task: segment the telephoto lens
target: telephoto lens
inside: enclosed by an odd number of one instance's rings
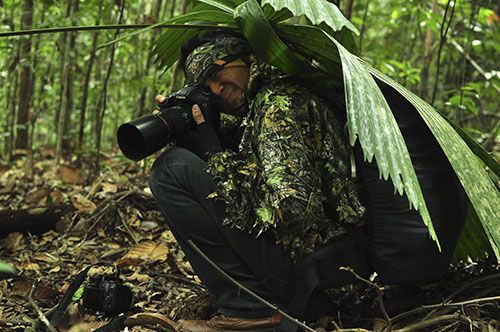
[[[128,158],[135,161],[139,161],[161,149],[169,143],[174,141],[188,131],[194,128],[195,124],[191,109],[194,104],[199,105],[206,120],[209,121],[212,117],[212,109],[216,99],[208,87],[200,86],[187,86],[172,94],[160,106],[160,112],[142,117],[123,124],[118,128],[117,137],[118,144],[123,154]]]

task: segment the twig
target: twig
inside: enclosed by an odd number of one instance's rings
[[[33,297],[34,293],[36,290],[38,284],[38,280],[36,278],[33,283],[30,291],[28,297],[28,299],[30,303],[37,313],[40,320],[46,325],[47,329],[51,332],[57,332],[57,331],[50,323],[47,318],[42,311],[35,301]]]
[[[233,284],[255,299],[262,303],[268,307],[276,311],[291,322],[302,328],[307,331],[312,332],[316,332],[305,324],[299,321],[282,310],[275,305],[270,303],[240,283],[230,276],[212,261],[209,257],[205,255],[197,245],[191,240],[186,240],[189,245],[200,257],[220,274]]]
[[[95,221],[89,228],[85,233],[89,233],[97,224],[110,207],[124,199],[129,196],[135,192],[134,190],[128,190],[130,191],[121,192],[116,194],[109,198],[105,200],[97,207],[95,211],[99,211],[94,214],[94,215],[90,217],[89,221],[96,219],[95,220]]]
[[[117,210],[119,218],[130,236],[135,244],[137,245],[139,242],[136,238],[132,231],[125,220],[125,219],[122,213],[118,208]]]
[[[194,286],[201,289],[206,290],[206,288],[203,284],[199,284],[182,276],[174,275],[176,274],[167,273],[163,273],[149,272],[148,270],[147,274],[151,276],[165,277],[166,278],[171,279],[180,283],[184,283],[185,284]]]
[[[454,314],[452,315],[446,315],[440,316],[427,320],[422,321],[414,324],[409,325],[403,328],[396,330],[393,331],[396,332],[411,332],[421,330],[426,328],[430,326],[445,322],[452,321],[460,321],[464,322],[469,323],[469,320],[465,317],[459,314]]]
[[[378,293],[377,297],[377,301],[382,314],[387,323],[387,327],[383,330],[391,330],[392,325],[392,321],[388,314],[386,310],[383,302],[382,297],[384,293],[384,287],[380,286],[377,284],[373,282],[358,275],[352,268],[348,267],[340,267],[339,269],[343,271],[346,271],[352,274],[357,279],[375,288],[376,289]]]
[[[452,293],[443,300],[442,303],[449,303],[451,299],[452,299],[463,291],[477,284],[482,284],[488,282],[488,281],[498,279],[499,282],[500,280],[500,273],[495,274],[491,275],[485,277],[479,278],[465,284],[457,290],[456,291]],[[436,310],[432,310],[428,315],[429,315],[433,314]]]
[[[465,56],[465,57],[469,62],[486,80],[490,80],[492,78],[488,76],[486,71],[467,53],[465,51],[461,45],[452,38],[450,37],[449,39],[451,44],[456,48],[458,52]],[[500,92],[500,88],[494,84],[492,84],[492,87],[498,92]]]
[[[471,304],[476,304],[484,302],[495,301],[500,301],[500,296],[492,296],[494,297],[479,298],[466,301],[449,303],[442,303],[430,305],[423,305],[419,307],[406,312],[400,314],[392,318],[394,322],[395,321],[407,316],[431,309],[461,306]]]

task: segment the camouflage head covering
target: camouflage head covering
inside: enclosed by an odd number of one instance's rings
[[[251,49],[247,41],[244,39],[236,37],[225,36],[214,40],[201,45],[194,49],[188,56],[185,63],[184,70],[187,80],[189,84],[199,84],[203,83],[214,74],[221,70],[227,64],[238,59],[243,60],[248,66],[249,62],[249,56],[251,53]]]

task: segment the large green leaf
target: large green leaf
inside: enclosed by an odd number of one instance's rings
[[[470,257],[476,259],[481,259],[486,257],[486,255],[491,256],[498,256],[498,253],[494,253],[492,246],[490,244],[489,239],[473,207],[469,205],[469,210],[468,217],[457,245],[454,255],[454,259],[466,261]]]
[[[285,0],[262,0],[262,6],[269,5],[273,7],[275,11],[280,11],[285,9],[291,12],[292,16],[299,16],[303,15],[309,19],[315,26],[324,23],[334,31],[340,31],[344,26],[359,35],[359,33],[355,26],[348,20],[344,17],[342,13],[336,5],[325,0],[307,1]]]
[[[358,138],[363,151],[365,160],[371,161],[374,156],[381,175],[386,181],[389,177],[400,195],[405,192],[411,206],[418,210],[425,224],[428,228],[430,237],[439,244],[415,171],[413,167],[407,147],[395,118],[389,106],[377,84],[361,59],[352,54],[333,38],[332,39],[339,51],[342,63],[345,90],[349,135],[351,146]]]
[[[233,15],[234,13],[234,8],[242,2],[243,1],[222,0],[196,0],[198,1],[205,4],[223,11],[229,14]]]
[[[365,63],[362,65],[378,78],[394,88],[409,101],[413,104],[436,138],[451,164],[467,194],[484,228],[493,249],[499,260],[500,260],[499,250],[500,246],[500,193],[484,169],[483,164],[479,158],[475,155],[457,132],[444,117],[426,102],[390,78]]]
[[[304,58],[291,51],[284,42],[280,40],[273,28],[270,24],[256,0],[249,0],[236,8],[234,15],[235,20],[242,32],[249,42],[256,56],[288,73],[300,76],[313,71]]]
[[[167,68],[171,66],[180,56],[180,47],[201,31],[206,28],[208,24],[215,28],[220,27],[228,27],[235,24],[232,15],[219,10],[204,10],[179,16],[174,19],[167,21],[170,23],[176,23],[182,25],[183,23],[190,22],[190,26],[194,23],[199,23],[201,28],[197,29],[190,28],[190,29],[183,28],[175,29],[173,28],[165,30],[159,37],[155,44],[153,51],[160,66]]]

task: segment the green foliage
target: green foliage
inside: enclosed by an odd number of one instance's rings
[[[10,264],[6,262],[2,261],[0,261],[0,273],[16,273],[16,269]]]

